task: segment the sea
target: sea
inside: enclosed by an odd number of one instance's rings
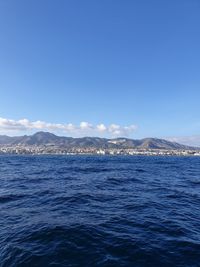
[[[127,156],[63,155],[59,156],[47,155],[28,156],[16,155],[0,155],[0,267],[28,267],[37,266],[46,267],[50,266],[111,267],[125,266],[136,267],[195,267],[200,266],[200,157],[150,156]]]

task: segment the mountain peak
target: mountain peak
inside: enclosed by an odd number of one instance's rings
[[[12,137],[4,136],[0,136],[0,145],[19,145],[28,146],[32,145],[36,146],[51,145],[66,149],[79,148],[98,148],[96,149],[105,148],[112,149],[116,148],[121,149],[119,148],[146,149],[165,149],[169,150],[172,149],[179,150],[196,149],[191,147],[168,141],[163,139],[153,138],[147,138],[138,140],[123,138],[108,139],[104,138],[88,137],[79,138],[65,137],[58,136],[52,133],[43,131],[40,131],[30,136],[25,135],[25,136]]]
[[[52,136],[56,137],[56,135],[52,133],[43,131],[39,131],[35,133],[31,136],[44,136],[45,137]]]

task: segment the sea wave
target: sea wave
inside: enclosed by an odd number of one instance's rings
[[[199,266],[200,258],[200,193],[199,189],[200,179],[200,159],[183,157],[141,157],[121,156],[117,157],[105,156],[99,157],[79,156],[0,156],[0,179],[1,183],[0,194],[0,267],[61,266],[134,266],[138,267],[171,266],[177,267]]]

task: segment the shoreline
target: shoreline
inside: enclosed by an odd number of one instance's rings
[[[200,152],[193,152],[195,153],[187,152],[179,152],[181,151],[173,152],[175,151],[171,152],[167,151],[168,152],[142,152],[130,154],[131,153],[115,153],[117,154],[107,153],[103,154],[99,153],[61,153],[51,152],[53,153],[45,152],[40,153],[28,152],[23,153],[9,152],[0,152],[0,156],[44,156],[102,156],[100,157],[107,156],[111,156],[115,157],[124,156],[132,156],[130,157],[139,156],[145,156],[149,157],[158,156],[164,156],[171,157],[175,156],[184,157],[200,157]]]

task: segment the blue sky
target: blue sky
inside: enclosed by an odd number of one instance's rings
[[[200,0],[192,0],[71,0],[0,0],[0,118],[0,132],[12,135],[36,130],[34,122],[39,121],[55,125],[64,125],[73,124],[77,132],[66,132],[66,135],[74,135],[93,134],[98,135],[96,126],[103,124],[107,130],[100,132],[102,136],[112,135],[112,125],[118,125],[119,133],[135,138],[140,138],[149,136],[160,137],[195,137],[200,144],[200,77]],[[88,122],[90,132],[80,132],[80,122]],[[28,130],[24,122],[22,129],[18,126],[25,117],[29,122]],[[124,131],[124,126],[135,125],[130,130]],[[11,128],[4,126],[12,124]]]

